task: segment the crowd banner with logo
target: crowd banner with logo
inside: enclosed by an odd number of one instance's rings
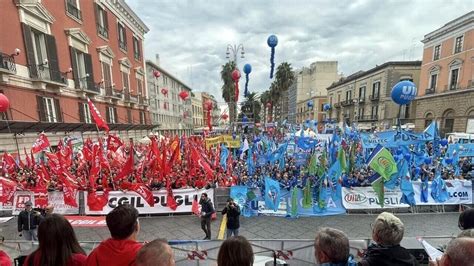
[[[137,209],[140,214],[155,214],[178,213],[192,213],[192,203],[195,195],[197,195],[199,200],[201,193],[206,192],[211,200],[214,196],[214,189],[177,189],[172,191],[177,204],[177,209],[174,211],[167,206],[167,191],[163,189],[159,191],[153,191],[153,194],[156,206],[152,207],[145,201],[145,199],[135,192],[131,191],[126,192],[118,191],[110,191],[108,195],[108,201],[102,211],[91,211],[87,203],[87,194],[85,191],[85,214],[102,215],[107,214],[116,207],[122,204],[128,203]]]
[[[413,186],[415,194],[416,206],[425,205],[447,205],[468,204],[472,204],[473,200],[472,181],[468,180],[445,180],[446,188],[448,192],[449,196],[447,201],[442,203],[436,202],[431,195],[431,182],[429,182],[428,189],[428,202],[420,202],[421,192],[421,187],[422,181],[417,181],[413,182]]]
[[[375,133],[360,133],[362,144],[364,148],[375,148],[379,144],[387,148],[395,148],[401,146],[405,146],[419,143],[429,141],[433,141],[435,135],[428,131],[417,133],[401,130],[400,132],[396,131],[387,131]]]
[[[342,196],[343,206],[347,209],[378,209],[382,208],[378,201],[378,197],[376,193],[372,187],[358,187],[348,188],[342,187]],[[402,196],[402,191],[398,188],[393,190],[389,190],[385,188],[384,199],[384,209],[397,208],[407,208],[410,206],[407,204],[401,203],[400,200]]]
[[[12,215],[18,215],[21,211],[25,209],[25,204],[27,201],[31,201],[34,208],[44,208],[48,205],[52,205],[54,208],[54,213],[66,215],[70,215],[79,214],[79,207],[68,206],[64,202],[64,192],[47,192],[47,204],[41,205],[40,195],[35,193],[31,191],[17,191],[14,196],[13,201]],[[76,197],[77,205],[79,206],[79,196],[77,193]]]
[[[70,222],[73,227],[105,227],[106,223],[105,216],[66,216],[66,219]]]
[[[461,157],[474,157],[474,144],[472,143],[467,143],[463,144],[450,144],[448,147],[447,153],[452,155],[454,151],[458,152],[460,158]]]
[[[234,140],[234,137],[230,135],[219,135],[221,136],[205,138],[206,148],[220,144],[224,144],[229,148],[240,148],[240,140],[239,138],[235,138]]]

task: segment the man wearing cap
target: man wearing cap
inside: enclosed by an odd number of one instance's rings
[[[37,226],[39,225],[40,219],[40,213],[35,211],[33,211],[31,201],[27,201],[25,204],[25,210],[21,211],[18,217],[18,232],[23,236],[25,240],[33,241],[37,241]]]
[[[237,236],[239,235],[239,231],[240,223],[239,224],[240,209],[239,204],[238,206],[231,197],[227,201],[227,206],[223,209],[222,213],[223,215],[227,214],[227,227],[226,238],[230,238],[232,235]]]

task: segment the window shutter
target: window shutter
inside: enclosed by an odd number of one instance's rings
[[[98,33],[98,30],[99,32],[98,27],[100,24],[99,8],[97,3],[94,3],[94,11],[96,22],[96,29]]]
[[[92,59],[90,54],[88,54],[84,53],[84,60],[85,70],[88,75],[89,75],[87,78],[87,84],[88,90],[95,91],[96,91],[94,78],[93,71]]]
[[[57,50],[55,39],[55,37],[51,35],[44,34],[45,39],[48,58],[48,65],[50,73],[51,80],[62,83],[64,82],[62,79],[59,69]]]
[[[83,102],[79,102],[78,104],[79,116],[79,121],[83,123],[85,123],[85,112]]]
[[[29,67],[30,78],[38,78],[38,72],[36,67],[36,63],[33,43],[31,35],[31,27],[23,23],[21,23],[22,25],[25,48],[27,58],[27,62]]]
[[[109,107],[107,105],[106,107],[106,119],[107,123],[110,123],[111,120],[110,117]]]
[[[76,58],[77,50],[71,46],[70,47],[70,54],[73,73],[74,82],[75,86],[76,89],[80,89],[80,78],[83,78],[78,76],[78,66]]]
[[[115,122],[116,123],[120,122],[119,121],[118,116],[117,109],[115,106],[113,109]]]
[[[56,114],[57,122],[63,122],[62,111],[60,106],[60,102],[59,99],[55,98],[54,100],[55,106],[55,110]]]
[[[36,96],[37,100],[37,107],[39,119],[39,121],[46,121],[46,117],[45,108],[44,98],[41,96]]]
[[[132,122],[132,113],[131,109],[127,109],[127,121],[130,125]]]

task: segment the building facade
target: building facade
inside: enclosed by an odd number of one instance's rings
[[[193,128],[193,122],[191,88],[175,77],[158,64],[159,62],[154,63],[148,60],[146,62],[146,70],[148,78],[148,89],[150,96],[150,112],[152,123],[160,126],[154,130],[164,134],[176,134],[180,135],[184,134],[188,135],[192,134]],[[178,95],[184,91],[188,93],[188,97],[184,100]],[[154,73],[157,71],[160,73],[160,77],[155,77]]]
[[[337,81],[340,77],[338,73],[338,61],[318,61],[312,63],[309,67],[305,67],[295,72],[296,81],[290,89],[289,91],[288,100],[289,105],[288,108],[289,112],[288,116],[288,120],[290,123],[294,123],[303,119],[305,115],[301,108],[297,108],[297,105],[303,105],[299,103],[316,97],[317,99],[328,96],[326,88],[330,86],[333,82]]]
[[[86,98],[91,99],[108,124],[112,131],[118,131],[122,137],[142,137],[151,128],[150,123],[143,52],[144,35],[148,32],[148,28],[123,0],[97,0],[93,1],[77,0],[16,0],[14,1],[2,1],[0,11],[1,22],[0,29],[4,37],[0,39],[0,90],[10,99],[10,109],[2,116],[12,124],[16,123],[17,127],[11,133],[24,134],[15,144],[11,144],[11,134],[4,135],[2,141],[4,149],[8,151],[20,150],[23,143],[29,149],[37,134],[29,134],[43,131],[51,136],[52,143],[59,138],[79,131],[83,134],[92,134],[91,129],[95,130]],[[28,123],[38,123],[33,129]]]
[[[296,118],[296,123],[301,124],[308,120],[316,120],[320,122],[324,121],[327,117],[327,112],[323,110],[323,105],[328,102],[327,96],[313,96],[312,98],[298,102],[297,107],[298,112]],[[309,101],[313,102],[313,107],[307,105]]]
[[[400,62],[388,62],[366,71],[360,71],[351,75],[346,78],[342,78],[327,88],[329,101],[331,109],[328,113],[330,119],[335,120],[342,125],[344,122],[349,125],[356,123],[360,129],[365,130],[373,129],[384,130],[396,125],[399,111],[399,106],[392,101],[391,96],[391,90],[394,85],[400,81],[405,80],[413,81],[418,87],[420,75],[421,61],[404,61]],[[400,116],[402,124],[408,123],[413,116],[412,104],[400,108]]]
[[[201,94],[192,93],[192,103],[193,123],[193,128],[195,129],[200,128],[204,126],[203,107],[202,99]]]
[[[209,112],[207,108],[208,103],[212,103],[212,110],[210,110],[211,123],[213,126],[217,126],[220,119],[220,110],[216,100],[214,96],[206,92],[196,92],[196,97],[200,97],[202,102],[202,109],[203,123],[203,127],[208,127],[208,112]]]
[[[418,94],[415,102],[416,106],[416,128],[421,129],[435,119],[440,122],[440,131],[442,135],[452,132],[463,132],[474,133],[474,73],[473,69],[474,61],[474,10],[446,24],[442,27],[426,35],[422,41],[424,45],[423,57]]]

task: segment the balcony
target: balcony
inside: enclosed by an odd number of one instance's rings
[[[67,73],[65,73],[55,70],[53,70],[44,65],[31,65],[29,66],[28,66],[30,74],[30,77],[39,81],[43,81],[48,83],[52,83],[56,85],[67,86]]]
[[[122,100],[122,92],[115,89],[115,87],[111,86],[107,86],[109,87],[105,87],[106,96],[111,98],[114,99],[118,100]]]
[[[379,94],[374,94],[376,95],[370,95],[369,98],[371,101],[378,101],[380,97]]]
[[[356,100],[360,103],[365,103],[365,97],[361,98],[359,98]]]
[[[145,106],[149,106],[149,99],[144,96],[140,95],[139,94],[138,99],[139,105]]]
[[[354,103],[352,99],[348,99],[342,102],[341,103],[341,104],[343,107],[352,105]]]
[[[108,29],[106,27],[99,25],[101,24],[96,24],[97,28],[97,31],[99,35],[107,39],[108,39]]]
[[[80,21],[82,21],[82,13],[76,6],[75,0],[68,0],[67,3],[66,7],[67,13],[75,18]]]
[[[361,122],[368,122],[377,121],[378,119],[378,115],[364,115],[360,116],[355,116],[355,120]]]
[[[435,88],[428,88],[425,90],[425,94],[427,95],[436,93],[435,92]]]
[[[16,74],[16,66],[14,56],[3,53],[0,52],[0,72],[4,72],[12,74]]]
[[[336,108],[340,108],[341,107],[341,103],[339,102],[337,103],[335,103],[334,106]]]

